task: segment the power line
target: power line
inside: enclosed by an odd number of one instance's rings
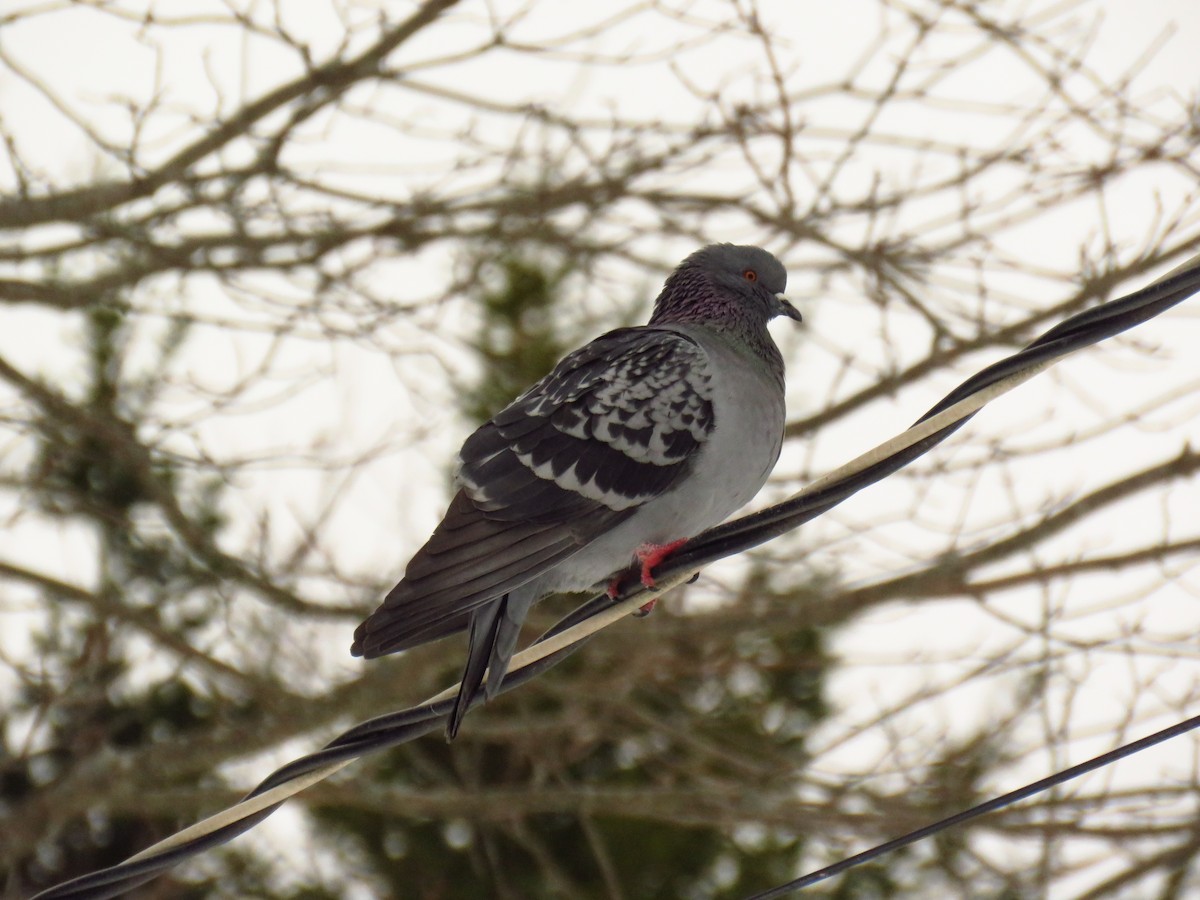
[[[1006,807],[1193,730],[1200,728],[1200,715],[1188,719],[1141,739],[1121,746],[1084,762],[913,831],[762,893],[756,894],[746,900],[772,900],[798,891],[901,848],[971,820]]]
[[[892,474],[945,440],[991,400],[1029,379],[1062,357],[1139,325],[1200,291],[1200,257],[1194,258],[1146,288],[1071,316],[1016,353],[980,371],[953,390],[905,432],[814,483],[782,503],[702,533],[669,558],[655,572],[660,592],[680,583],[708,564],[767,542],[828,511],[862,489]],[[372,719],[344,732],[319,751],[296,760],[273,772],[238,804],[164,840],[120,864],[55,886],[37,894],[35,900],[119,896],[192,856],[226,842],[264,820],[287,799],[365,755],[410,741],[445,725],[457,689],[452,688],[417,706]],[[533,646],[516,657],[500,691],[513,690],[578,650],[593,634],[644,605],[646,590],[632,577],[617,600],[600,594],[563,619]],[[939,830],[996,808],[986,804],[929,827]],[[869,852],[876,856],[935,832],[923,829]],[[774,890],[786,892],[804,887],[794,882]],[[854,857],[839,864],[838,872],[857,864]],[[990,803],[1027,791],[1042,790],[1032,785]],[[836,872],[806,876],[821,881]]]

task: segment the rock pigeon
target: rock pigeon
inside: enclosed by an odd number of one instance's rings
[[[668,277],[647,325],[613,330],[565,357],[552,371],[471,435],[460,450],[456,493],[442,522],[408,564],[403,578],[355,632],[351,654],[371,658],[403,650],[468,629],[468,660],[446,735],[452,740],[479,689],[490,700],[501,684],[529,608],[547,595],[602,586],[638,559],[644,583],[653,584],[652,568],[683,541],[720,522],[756,495],[779,458],[784,424],[784,371],[782,358],[766,327],[779,314],[801,322],[801,315],[784,296],[786,269],[773,255],[757,247],[715,244],[691,254]]]

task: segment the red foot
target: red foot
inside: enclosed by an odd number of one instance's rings
[[[655,586],[652,570],[658,566],[666,557],[686,543],[688,539],[681,539],[660,545],[648,543],[639,546],[635,552],[636,557],[641,564],[641,580],[643,585],[651,588]]]
[[[615,600],[619,593],[622,580],[620,576],[616,576],[610,582],[606,590],[607,595],[611,600]],[[643,605],[633,614],[638,617],[643,617],[649,614],[653,609],[659,598],[655,597]]]
[[[640,578],[643,585],[650,588],[655,586],[653,571],[666,557],[686,543],[688,539],[680,539],[664,544],[644,543],[635,550],[635,555],[641,566]],[[606,592],[610,599],[617,599],[622,579],[618,574],[609,582]],[[655,597],[640,607],[635,615],[642,616],[648,615],[654,608],[659,598]]]
[[[637,617],[644,617],[650,614],[658,601],[657,596],[642,605],[634,615]]]

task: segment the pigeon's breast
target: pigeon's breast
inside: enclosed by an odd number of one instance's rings
[[[765,483],[779,456],[785,417],[783,386],[778,367],[706,328],[676,324],[670,327],[697,342],[707,355],[712,374],[714,429],[696,454],[691,468],[672,488],[641,506],[627,519],[539,578],[538,592],[586,589],[605,580],[613,573],[628,566],[642,543],[660,544],[691,537],[719,523],[748,503]]]
[[[713,389],[714,429],[702,453],[698,455],[695,469],[675,492],[691,495],[686,502],[680,496],[681,514],[692,511],[682,519],[689,524],[689,531],[663,540],[689,537],[719,523],[750,501],[766,482],[780,454],[785,418],[784,391],[778,370],[740,344],[732,344],[697,328],[690,336],[697,340],[709,356],[714,370]],[[661,500],[671,499],[668,493]]]

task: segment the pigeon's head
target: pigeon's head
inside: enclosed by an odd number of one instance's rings
[[[783,294],[787,279],[786,269],[772,254],[758,247],[727,244],[713,244],[696,251],[684,260],[668,279],[656,303],[652,323],[668,321],[719,321],[726,319],[764,323],[779,315],[802,322],[801,314]]]

